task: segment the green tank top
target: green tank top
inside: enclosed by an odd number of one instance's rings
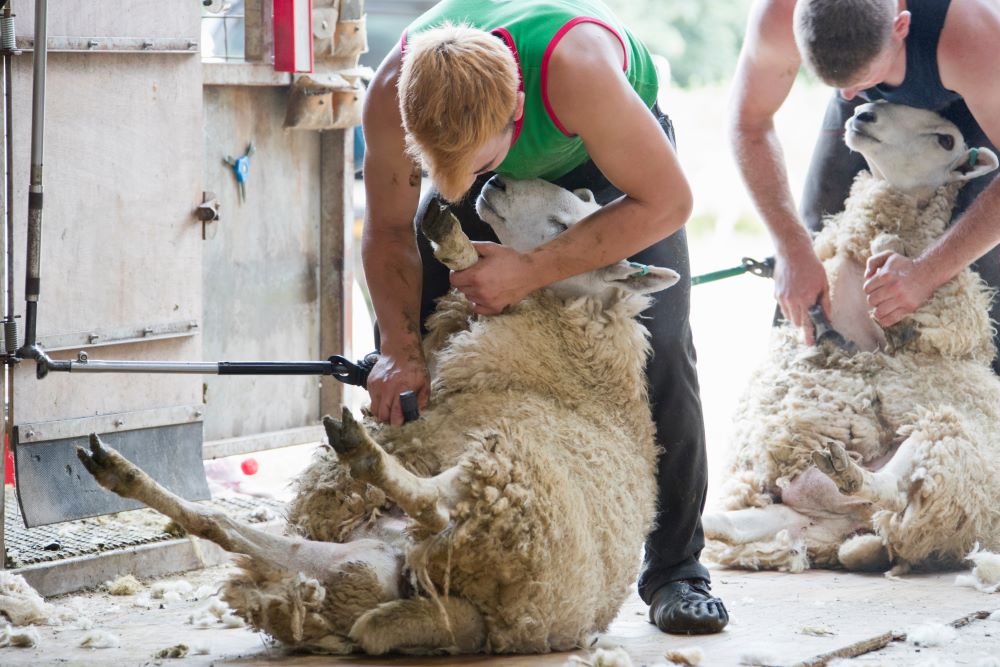
[[[598,23],[612,31],[622,43],[625,54],[625,73],[634,90],[650,109],[655,104],[658,88],[657,74],[649,53],[643,44],[627,30],[600,0],[444,0],[415,20],[403,33],[401,46],[405,50],[406,36],[439,26],[445,22],[464,23],[496,35],[508,45],[518,63],[525,100],[523,118],[516,124],[511,150],[495,172],[517,179],[534,178],[555,180],[590,158],[579,136],[567,133],[551,109],[546,90],[548,61],[552,51],[567,30],[582,22]]]

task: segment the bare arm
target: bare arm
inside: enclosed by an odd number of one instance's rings
[[[385,58],[369,87],[363,114],[363,126],[366,143],[364,170],[366,206],[362,244],[362,253],[366,279],[378,321],[381,340],[381,358],[369,377],[368,387],[375,416],[383,421],[402,422],[402,414],[398,401],[398,393],[409,389],[417,392],[422,406],[426,403],[427,393],[426,365],[421,352],[420,319],[421,264],[416,244],[413,223],[420,193],[420,171],[405,154],[405,143],[396,90],[400,61],[398,51]]]
[[[996,178],[977,198],[973,205],[934,243],[913,260],[888,252],[872,258],[869,264],[865,288],[870,306],[875,307],[875,318],[884,326],[894,325],[925,302],[937,288],[952,278],[1000,242],[1000,178]],[[1000,10],[995,3],[983,0],[968,0],[952,4],[943,29],[938,51],[941,80],[946,87],[961,94],[973,115],[994,146],[1000,145],[1000,87],[993,84],[1000,64],[1000,54],[994,46],[1000,39]]]
[[[830,313],[828,288],[825,273],[813,250],[810,235],[801,222],[791,193],[782,150],[774,126],[774,116],[789,94],[801,63],[792,31],[792,18],[795,0],[760,0],[752,8],[732,90],[730,135],[738,166],[755,205],[762,217],[776,247],[775,295],[784,314],[794,325],[805,327],[807,339],[812,341],[812,330],[807,310],[821,298],[826,312]]]
[[[574,27],[557,46],[550,62],[549,98],[555,113],[567,130],[580,136],[597,167],[625,196],[606,206],[547,243],[524,255],[497,246],[476,244],[485,258],[472,268],[453,275],[453,284],[465,292],[481,312],[495,313],[542,286],[619,261],[670,235],[683,225],[691,211],[691,192],[671,147],[657,120],[631,87],[621,68],[623,55],[619,40],[603,28],[588,23]]]

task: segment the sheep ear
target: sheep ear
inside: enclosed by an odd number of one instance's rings
[[[982,147],[968,149],[956,167],[952,169],[949,182],[958,181],[968,181],[996,170],[1000,165],[1000,161],[995,153],[988,148]]]
[[[595,199],[593,194],[591,190],[584,188],[573,190],[573,194],[586,203],[594,203]]]
[[[677,283],[681,276],[676,271],[666,268],[636,263],[623,260],[615,264],[606,267],[602,277],[610,284],[633,292],[642,294],[659,292]]]

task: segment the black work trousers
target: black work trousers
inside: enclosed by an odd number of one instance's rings
[[[814,232],[822,228],[825,217],[842,211],[856,173],[868,167],[862,155],[851,151],[844,142],[844,124],[854,113],[855,107],[867,102],[859,97],[849,101],[835,93],[827,108],[808,172],[802,200],[801,213],[806,226]],[[963,101],[957,101],[940,113],[957,125],[969,147],[986,147],[997,150],[976,121]],[[996,246],[971,266],[991,287],[1000,288],[1000,246]],[[998,171],[967,182],[959,194],[953,219],[957,218],[992,181]],[[994,299],[990,318],[995,322],[1000,322],[1000,299]],[[994,371],[1000,375],[1000,354],[993,361]],[[1000,351],[1000,330],[994,335],[994,344]]]
[[[672,268],[683,276],[677,284],[655,295],[653,305],[642,314],[642,322],[649,329],[653,352],[646,369],[658,442],[663,450],[657,466],[658,508],[656,524],[646,542],[643,568],[639,581],[640,596],[648,604],[655,590],[668,582],[694,578],[709,580],[708,570],[698,561],[704,542],[701,519],[707,488],[707,469],[704,426],[696,367],[696,358],[689,321],[690,291],[690,269],[685,231],[681,230],[630,258],[636,262]],[[434,258],[429,242],[419,230],[419,223],[431,202],[447,204],[432,190],[422,201],[416,217],[418,243],[423,265],[421,321],[425,322],[434,309],[436,300],[450,288],[448,269]],[[567,189],[588,188],[593,192],[598,203],[604,205],[624,195],[604,177],[593,162],[587,162],[553,182]],[[497,242],[496,236],[475,212],[475,200],[491,173],[479,178],[462,202],[448,205],[471,240]],[[668,138],[674,144],[672,124],[666,116],[654,109]]]

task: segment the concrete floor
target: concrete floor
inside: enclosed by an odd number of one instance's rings
[[[757,659],[752,664],[793,665],[890,631],[906,632],[924,623],[948,623],[972,613],[1000,609],[1000,594],[990,595],[954,585],[955,573],[916,575],[894,580],[879,576],[817,571],[797,575],[717,570],[713,573],[715,592],[724,598],[733,618],[728,630],[719,635],[693,638],[664,635],[646,621],[646,607],[633,595],[599,645],[624,647],[636,665],[663,665],[666,650],[696,646],[705,651],[703,665],[726,666]],[[205,602],[179,601],[148,609],[134,604],[144,593],[131,597],[113,597],[100,591],[51,599],[51,603],[75,609],[75,617],[89,617],[96,627],[113,632],[122,640],[119,648],[85,649],[78,646],[85,632],[67,623],[60,627],[40,627],[41,642],[35,649],[0,648],[0,665],[146,665],[175,663],[189,665],[335,665],[339,666],[480,665],[495,667],[563,666],[573,654],[587,659],[588,653],[506,657],[465,656],[437,658],[341,658],[291,654],[248,629],[194,628],[186,619]],[[861,665],[1000,665],[989,660],[1000,656],[1000,622],[977,620],[956,631],[956,638],[940,647],[919,647],[899,641],[880,651],[852,660]],[[218,584],[233,568],[227,565],[190,573],[184,577],[195,587]],[[154,659],[156,651],[182,643],[193,649],[184,660]],[[193,655],[195,647],[208,653]]]

